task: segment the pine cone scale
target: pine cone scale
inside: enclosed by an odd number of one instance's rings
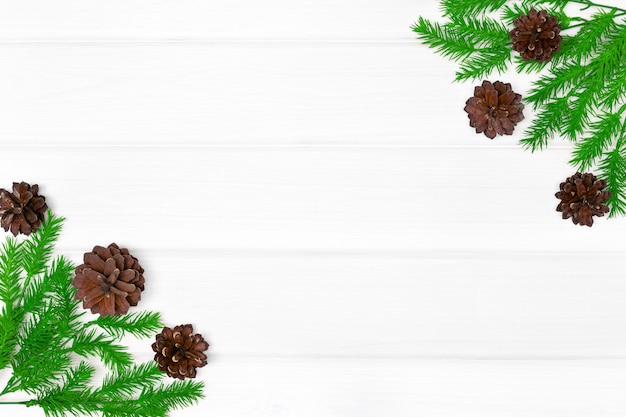
[[[134,270],[126,269],[122,271],[121,270],[120,276],[119,274],[118,280],[123,282],[126,283],[130,283],[136,279],[134,278],[138,275],[137,274]]]
[[[90,265],[91,269],[103,273],[105,265],[105,261],[96,254],[89,252],[91,253],[85,253],[83,258],[84,260],[84,264],[86,264]]]
[[[116,269],[118,274],[119,274],[119,269],[117,269],[117,267],[115,260],[113,258],[109,258],[105,260],[105,261],[103,273],[105,276],[109,276],[113,274]]]
[[[126,282],[119,280],[116,283],[116,287],[120,290],[126,292],[127,294],[132,292],[135,291],[136,287],[134,284],[130,284]]]
[[[102,259],[104,260],[113,256],[113,255],[109,249],[101,246],[97,246],[93,248],[93,253],[94,253]]]

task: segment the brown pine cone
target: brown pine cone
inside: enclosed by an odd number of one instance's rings
[[[574,224],[591,227],[593,224],[593,215],[600,217],[609,212],[609,207],[605,204],[611,196],[610,191],[604,190],[607,184],[606,180],[598,180],[596,176],[590,173],[582,174],[578,172],[560,184],[560,191],[554,195],[561,200],[556,210],[563,213],[563,219],[567,219],[571,217]]]
[[[176,326],[172,329],[165,326],[161,333],[156,335],[156,341],[152,345],[153,352],[156,352],[154,359],[158,364],[160,370],[167,373],[169,377],[180,379],[196,377],[196,368],[204,367],[207,363],[207,357],[203,352],[207,350],[209,345],[200,334],[193,334],[193,326],[190,324]]]
[[[545,10],[538,12],[534,9],[531,9],[528,15],[522,15],[514,21],[515,28],[509,32],[513,45],[513,49],[521,54],[523,59],[527,61],[534,60],[540,62],[546,62],[550,60],[553,54],[559,50],[563,38],[559,35],[561,28],[555,16],[548,16]]]
[[[84,264],[79,265],[75,271],[75,276],[72,283],[77,289],[75,298],[83,301],[83,307],[91,309],[92,314],[98,313],[102,316],[127,314],[130,306],[136,306],[141,298],[141,293],[144,289],[145,280],[143,276],[144,269],[139,265],[137,258],[129,254],[128,248],[119,248],[118,244],[113,243],[106,248],[99,246],[95,246],[92,252],[84,253]]]
[[[470,126],[475,128],[477,133],[484,133],[487,137],[491,139],[495,138],[496,134],[503,135],[511,135],[516,124],[525,118],[522,111],[525,107],[521,102],[521,95],[517,94],[512,91],[511,84],[498,81],[492,83],[488,81],[483,81],[482,86],[476,86],[474,92],[474,96],[468,99],[464,109],[468,114],[470,121]]]
[[[40,227],[48,208],[44,196],[38,195],[38,184],[30,185],[25,182],[18,183],[14,182],[12,193],[4,189],[0,189],[0,210],[1,218],[0,222],[5,231],[10,231],[15,237],[20,233],[25,235],[29,235]]]

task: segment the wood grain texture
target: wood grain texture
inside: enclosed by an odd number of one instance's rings
[[[278,39],[303,40],[402,40],[409,41],[413,38],[407,28],[424,12],[437,13],[437,3],[433,1],[418,3],[407,0],[390,0],[383,2],[372,0],[344,0],[340,1],[324,0],[273,0],[258,2],[246,0],[212,1],[184,0],[137,0],[131,1],[115,0],[104,2],[93,0],[61,0],[53,4],[44,0],[28,0],[20,2],[5,2],[0,9],[0,40],[11,41],[32,41],[135,40],[229,40],[262,41]]]
[[[116,242],[133,250],[146,270],[147,282],[141,308],[160,310],[169,325],[189,322],[211,342],[209,365],[198,374],[207,384],[207,398],[199,406],[172,416],[468,416],[613,417],[626,413],[626,341],[625,220],[599,219],[592,229],[575,227],[555,213],[557,185],[574,172],[567,163],[572,144],[556,141],[545,151],[531,155],[516,144],[533,115],[531,108],[513,136],[492,141],[472,133],[462,106],[473,90],[473,83],[452,84],[455,67],[415,41],[408,27],[419,15],[437,16],[438,2],[323,0],[154,1],[30,0],[0,6],[0,134],[4,188],[17,179],[39,184],[55,212],[68,218],[57,250],[76,262],[95,245]],[[150,341],[127,340],[138,360],[151,360]],[[531,78],[507,73],[494,78],[514,82],[516,91],[527,92]],[[41,416],[39,409],[4,408],[1,415]],[[8,377],[0,372],[0,386]]]
[[[0,45],[5,62],[0,69],[0,136],[25,145],[129,145],[166,145],[193,146],[201,144],[231,145],[301,145],[516,146],[517,138],[509,138],[493,143],[483,136],[468,136],[467,115],[459,105],[450,110],[450,101],[462,103],[474,92],[471,85],[460,88],[449,83],[454,72],[440,60],[430,64],[430,53],[414,43],[393,44],[367,43],[314,43],[296,44],[285,43],[134,44],[106,44]]]

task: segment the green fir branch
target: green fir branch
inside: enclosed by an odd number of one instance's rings
[[[458,16],[450,16],[450,24],[447,26],[452,26],[458,36],[473,44],[475,46],[480,48],[491,47],[501,45],[509,41],[509,37],[507,27],[501,22],[492,18],[470,19],[467,16],[462,15]]]
[[[506,2],[506,0],[442,0],[441,4],[444,16],[466,16],[471,18],[475,18],[479,16],[494,12],[501,8]]]
[[[112,369],[124,369],[132,364],[132,357],[124,346],[116,344],[109,338],[99,333],[95,330],[88,330],[83,327],[74,337],[71,346],[67,348],[67,351],[72,352],[80,356],[85,357],[91,356],[100,358],[106,366]]]
[[[494,71],[501,73],[505,71],[511,59],[511,55],[509,50],[505,48],[492,48],[491,50],[480,55],[476,55],[465,60],[461,65],[459,71],[456,72],[455,80],[460,81],[470,79],[478,79],[483,77]]]
[[[80,376],[82,379],[67,377],[62,385],[48,390],[33,400],[29,401],[28,406],[40,405],[47,417],[61,417],[70,415],[75,416],[80,415],[93,416],[100,415],[108,417],[165,417],[171,411],[195,404],[203,397],[204,383],[190,380],[178,381],[168,384],[161,383],[165,375],[158,370],[156,363],[152,362],[127,368],[122,372],[114,372],[106,376],[101,387],[92,389],[87,383],[91,376],[85,379],[88,373],[88,369]]]
[[[32,237],[24,241],[22,251],[23,256],[22,261],[22,267],[26,275],[26,283],[33,277],[43,272],[53,253],[54,245],[60,234],[64,218],[55,216],[49,209],[46,220]]]
[[[194,381],[190,380],[180,381],[178,380],[168,385],[162,384],[156,387],[150,386],[145,387],[139,396],[138,401],[142,406],[152,408],[165,407],[166,413],[171,410],[181,409],[197,402],[203,397],[203,392],[204,384],[200,381]]]
[[[132,366],[117,370],[108,375],[104,378],[101,386],[97,391],[98,395],[104,396],[112,400],[119,401],[126,397],[129,397],[140,391],[146,384],[153,385],[159,381],[163,374],[158,368],[156,362],[149,362]]]
[[[584,172],[593,167],[606,150],[610,148],[621,132],[623,128],[622,113],[618,113],[602,114],[598,121],[591,123],[589,130],[589,135],[577,142],[573,153],[573,157],[570,161],[570,164],[574,165],[579,171]]]
[[[575,62],[580,62],[596,53],[611,34],[615,33],[617,29],[617,25],[614,19],[614,13],[610,12],[599,11],[590,18],[592,19],[583,23],[575,36],[570,37],[571,43],[560,46],[562,60],[571,60]]]
[[[570,105],[567,97],[561,97],[548,102],[531,122],[531,126],[526,130],[524,138],[519,141],[522,147],[533,152],[538,150],[542,150],[547,147],[549,142],[558,131],[568,122],[570,115]]]
[[[150,337],[163,328],[159,313],[155,312],[143,311],[144,312],[130,313],[125,315],[100,317],[88,323],[91,326],[98,326],[115,339],[119,339],[128,334],[138,337]]]
[[[602,90],[601,96],[600,107],[612,111],[623,105],[626,101],[626,77],[626,65],[621,65],[616,69],[614,73],[606,82]]]
[[[22,255],[20,249],[21,245],[15,238],[9,237],[5,240],[0,251],[0,299],[2,302],[2,309],[0,309],[0,370],[9,365],[14,355],[16,346],[14,342],[18,334],[19,328],[17,314],[16,312],[22,291],[22,287],[20,277],[20,266]]]
[[[543,76],[534,82],[534,86],[530,89],[529,94],[524,97],[524,101],[533,105],[534,109],[537,110],[542,106],[555,99],[562,97],[572,97],[578,87],[584,80],[588,79],[590,70],[588,67],[574,64],[568,64],[554,70],[549,74]]]
[[[623,216],[626,215],[626,133],[622,128],[621,136],[618,140],[615,149],[610,152],[605,153],[603,158],[599,164],[598,169],[601,175],[608,183],[606,189],[612,193],[607,203],[612,208],[609,213],[609,217]]]
[[[420,17],[417,22],[412,26],[412,30],[418,34],[418,38],[426,45],[436,50],[437,53],[454,61],[458,61],[468,57],[479,50],[475,45],[466,38],[460,35],[457,30],[448,25],[443,26],[436,22],[432,22]]]

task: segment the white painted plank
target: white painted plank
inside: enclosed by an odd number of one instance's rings
[[[305,417],[328,416],[352,416],[375,417],[386,415],[401,417],[427,416],[438,417],[460,416],[477,417],[578,416],[615,417],[623,415],[626,410],[626,402],[623,392],[626,387],[625,366],[623,361],[571,361],[558,362],[536,361],[389,361],[337,359],[308,361],[258,360],[243,361],[239,359],[221,361],[218,357],[214,364],[214,377],[208,388],[208,397],[199,409],[211,414],[225,416],[301,416]]]
[[[382,254],[375,252],[272,252],[259,250],[226,252],[197,250],[181,251],[151,251],[138,247],[134,252],[146,270],[146,286],[140,308],[163,311],[164,321],[172,326],[189,322],[212,343],[212,354],[240,357],[450,359],[626,359],[626,326],[626,284],[623,278],[623,262],[615,252],[604,254],[593,251],[584,257],[575,251],[539,253],[434,252],[422,254]],[[75,262],[82,261],[82,251],[66,253]],[[148,346],[143,342],[132,345],[137,353]]]
[[[148,44],[0,45],[3,64],[0,68],[0,137],[12,143],[35,145],[129,144],[146,145],[168,144],[189,145],[206,144],[229,145],[383,145],[493,147],[515,147],[529,121],[522,121],[515,135],[492,140],[473,132],[463,108],[468,97],[472,95],[474,83],[452,84],[454,69],[449,63],[417,43],[394,44],[320,43],[210,44]],[[516,79],[516,90],[523,93],[528,87],[528,78]]]
[[[374,0],[270,0],[262,2],[245,0],[218,1],[214,0],[135,0],[131,1],[115,0],[104,2],[93,0],[62,0],[51,2],[44,0],[26,0],[17,2],[4,1],[0,8],[0,40],[19,40],[69,41],[80,40],[170,40],[268,40],[279,39],[302,40],[409,40],[413,38],[409,26],[422,14],[436,15],[438,2],[433,1],[419,2],[404,0],[388,0],[383,2]]]
[[[223,417],[243,416],[268,417],[317,416],[340,417],[351,416],[374,417],[389,415],[400,417],[412,417],[419,415],[438,417],[460,416],[475,417],[546,417],[567,416],[622,417],[626,411],[626,398],[623,394],[626,387],[626,365],[623,360],[597,361],[438,361],[403,360],[327,359],[306,360],[259,358],[248,359],[219,357],[212,360],[206,368],[201,369],[203,378],[207,380],[206,397],[198,406],[172,413],[170,417],[215,415]],[[43,417],[41,410],[19,406],[2,406],[3,414],[30,417]]]
[[[573,172],[567,165],[568,151],[555,150],[534,155],[510,149],[447,149],[316,147],[312,148],[121,147],[47,148],[20,147],[5,148],[4,152],[24,158],[6,158],[3,165],[6,187],[13,179],[39,183],[56,212],[69,218],[62,246],[72,249],[90,244],[93,239],[135,241],[147,250],[175,248],[188,249],[349,250],[418,251],[430,250],[521,251],[572,251],[583,254],[590,249],[601,251],[626,251],[624,219],[598,219],[593,228],[583,228],[562,220],[556,210],[558,184]]]

